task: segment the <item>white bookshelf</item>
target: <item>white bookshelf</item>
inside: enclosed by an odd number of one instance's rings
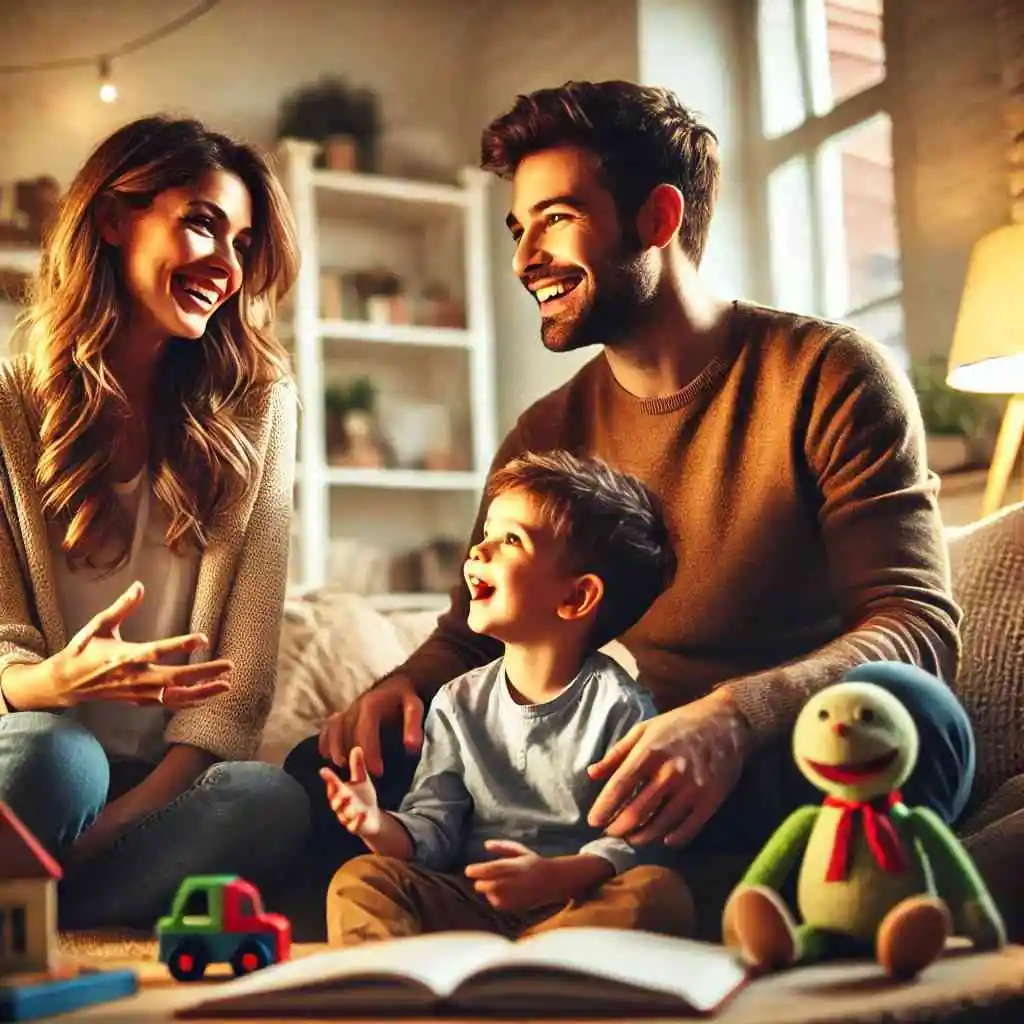
[[[446,516],[430,503],[458,499],[460,510],[475,507],[496,443],[494,335],[486,219],[489,175],[472,167],[461,171],[458,185],[412,181],[379,175],[316,168],[316,145],[284,139],[278,151],[282,177],[294,212],[302,261],[292,298],[280,326],[281,334],[291,347],[302,408],[296,483],[297,516],[294,529],[298,542],[292,568],[292,587],[301,592],[327,583],[327,552],[338,523],[351,505],[369,545],[378,541],[374,512],[401,509],[415,519],[423,509],[422,543],[432,539],[429,523]],[[332,360],[338,358],[372,376],[382,360],[415,375],[412,366],[456,367],[464,385],[470,467],[459,472],[406,468],[361,468],[329,465],[326,440],[325,393]],[[430,240],[442,222],[454,232],[460,252],[457,294],[465,304],[465,329],[374,323],[321,318],[320,280],[323,267],[337,268],[336,254],[325,256],[328,240],[343,248],[420,238],[425,264],[435,258]],[[381,609],[410,609],[443,605],[448,595],[385,593],[371,597]],[[451,531],[461,537],[471,518],[466,522]],[[438,253],[437,264],[455,266]]]
[[[30,274],[35,272],[39,263],[40,253],[38,249],[12,246],[0,243],[0,268]]]

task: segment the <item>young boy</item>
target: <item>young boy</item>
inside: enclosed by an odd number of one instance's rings
[[[328,768],[321,769],[331,807],[347,830],[361,837],[373,853],[348,861],[335,875],[327,896],[328,939],[335,945],[451,929],[483,929],[513,937],[571,925],[635,928],[683,935],[694,928],[693,902],[682,878],[666,867],[641,863],[634,848],[587,825],[587,812],[602,784],[588,772],[635,724],[657,713],[649,698],[617,663],[597,650],[639,619],[668,583],[675,563],[668,531],[648,492],[638,481],[597,462],[556,452],[525,455],[491,475],[483,539],[471,549],[463,571],[471,599],[469,627],[504,642],[503,658],[452,680],[437,693],[426,716],[421,760],[409,792],[397,813],[381,811],[360,748],[352,749],[347,783]]]

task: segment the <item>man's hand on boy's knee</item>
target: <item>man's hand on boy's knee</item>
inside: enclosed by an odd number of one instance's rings
[[[322,727],[319,736],[318,747],[321,757],[340,766],[346,765],[352,748],[362,748],[370,774],[380,776],[383,772],[383,761],[381,753],[381,726],[402,722],[404,746],[411,753],[417,753],[422,745],[424,708],[423,702],[407,679],[397,675],[389,678],[360,695],[348,708],[331,716]]]
[[[748,727],[724,690],[637,724],[588,771],[593,779],[607,779],[588,816],[588,823],[636,846],[659,839],[670,845],[682,846],[693,839],[726,799],[741,775],[749,740]]]

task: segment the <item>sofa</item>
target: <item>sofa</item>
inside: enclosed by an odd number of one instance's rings
[[[1021,937],[1019,865],[1005,863],[1007,844],[1018,840],[1024,851],[1024,506],[1021,502],[971,525],[947,530],[954,595],[964,611],[962,663],[954,688],[974,723],[978,754],[976,780],[970,805],[959,829],[1006,913],[1013,933]],[[328,715],[349,705],[377,678],[401,663],[435,625],[436,611],[379,612],[366,597],[327,587],[287,600],[280,653],[278,689],[264,733],[259,757],[280,764],[295,742],[316,731]],[[730,872],[712,864],[709,877],[690,881],[710,902],[724,898]],[[612,644],[607,651],[632,671],[636,666],[621,645]]]

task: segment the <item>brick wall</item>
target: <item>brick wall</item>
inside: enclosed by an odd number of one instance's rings
[[[1017,55],[1024,35],[1024,5],[1018,0],[886,0],[885,9],[889,74],[894,82],[893,141],[899,199],[908,347],[912,356],[949,351],[968,256],[975,239],[1009,219],[1006,95],[1001,67],[1008,58],[1008,25],[1017,28]]]

